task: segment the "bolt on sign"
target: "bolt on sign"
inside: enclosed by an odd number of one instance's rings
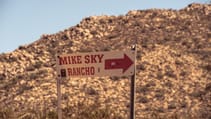
[[[133,75],[134,73],[135,52],[135,51],[130,50],[126,50],[128,51],[119,51],[99,52],[80,53],[72,54],[66,54],[58,55],[56,59],[57,71],[59,77],[86,77],[105,76],[126,76]]]

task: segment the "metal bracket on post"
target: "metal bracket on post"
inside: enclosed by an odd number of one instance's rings
[[[130,92],[130,119],[135,119],[135,91],[136,93],[135,88],[137,87],[135,87],[136,73],[136,44],[132,46],[131,51],[132,49],[135,53],[135,58],[134,62],[135,60],[134,64],[135,68],[134,66],[134,73],[131,77],[131,85],[130,89],[131,87]]]

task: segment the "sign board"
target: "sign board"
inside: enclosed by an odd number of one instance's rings
[[[72,54],[66,54],[58,55],[56,59],[57,70],[59,78],[60,77],[86,77],[105,76],[126,76],[133,75],[134,73],[135,52],[135,51],[130,50],[126,50],[128,51],[119,51],[99,52],[80,53]]]

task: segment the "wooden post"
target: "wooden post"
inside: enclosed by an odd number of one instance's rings
[[[60,82],[61,78],[59,77],[57,77],[57,102],[58,100],[57,105],[57,109],[58,119],[62,119],[62,115],[61,104],[61,80]]]
[[[136,44],[133,46],[132,46],[131,50],[135,51],[135,55],[134,66],[134,73],[131,77],[131,86],[130,89],[131,87],[130,92],[130,119],[135,119],[135,94],[136,90],[135,92],[136,85],[135,87],[136,73]]]

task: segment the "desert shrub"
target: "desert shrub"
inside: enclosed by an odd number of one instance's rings
[[[30,77],[29,75],[30,79],[36,79],[40,76],[36,73],[30,73]]]
[[[86,119],[84,118],[91,119],[122,119],[124,118],[120,116],[114,112],[115,111],[108,107],[101,108],[99,107],[99,103],[95,103],[92,105],[87,106],[83,104],[82,104],[76,116],[76,119]]]
[[[86,89],[86,93],[89,95],[98,95],[99,94],[97,90],[91,87],[90,87]]]
[[[0,57],[0,62],[7,62],[7,57],[6,53],[1,53],[0,55],[1,59]]]
[[[52,119],[57,119],[58,118],[57,113],[56,111],[50,111],[47,113],[47,117],[45,118]]]
[[[122,117],[118,115],[120,114],[115,113],[115,110],[108,107],[100,107],[98,102],[90,105],[86,105],[85,103],[80,103],[76,106],[68,106],[62,109],[62,118],[65,119],[125,119]],[[0,105],[0,119],[56,119],[58,118],[57,111],[55,110],[48,110],[48,109],[44,107],[44,109],[35,108],[23,110],[19,112],[15,112],[14,109],[10,108],[4,108],[4,107]]]
[[[43,63],[40,61],[36,61],[34,65],[34,68],[39,69],[42,65]]]
[[[141,103],[148,103],[149,101],[150,100],[146,97],[143,96],[139,97],[139,98],[138,102]]]
[[[27,49],[27,46],[20,45],[18,48],[19,50],[23,50]]]
[[[207,83],[205,89],[205,91],[211,91],[211,83]]]
[[[7,76],[3,73],[1,74],[0,75],[0,80],[4,80],[6,77]]]
[[[149,91],[150,91],[150,87],[149,87],[145,85],[144,86],[138,87],[137,90],[138,93],[145,93]]]
[[[39,76],[48,74],[48,70],[46,69],[41,69],[37,72],[37,76],[38,74]]]
[[[26,67],[26,71],[34,71],[35,69],[34,65],[28,65],[30,66]]]
[[[203,67],[203,68],[209,72],[211,71],[211,65],[209,64],[208,64]]]
[[[112,76],[109,78],[113,81],[117,81],[120,80],[120,77],[116,76]]]
[[[27,85],[27,83],[26,83],[24,84],[23,84],[18,88],[17,93],[19,95],[23,93],[24,93],[24,91],[30,90],[34,87],[32,86]]]
[[[9,119],[13,118],[14,114],[11,108],[10,108],[0,105],[0,119]]]

